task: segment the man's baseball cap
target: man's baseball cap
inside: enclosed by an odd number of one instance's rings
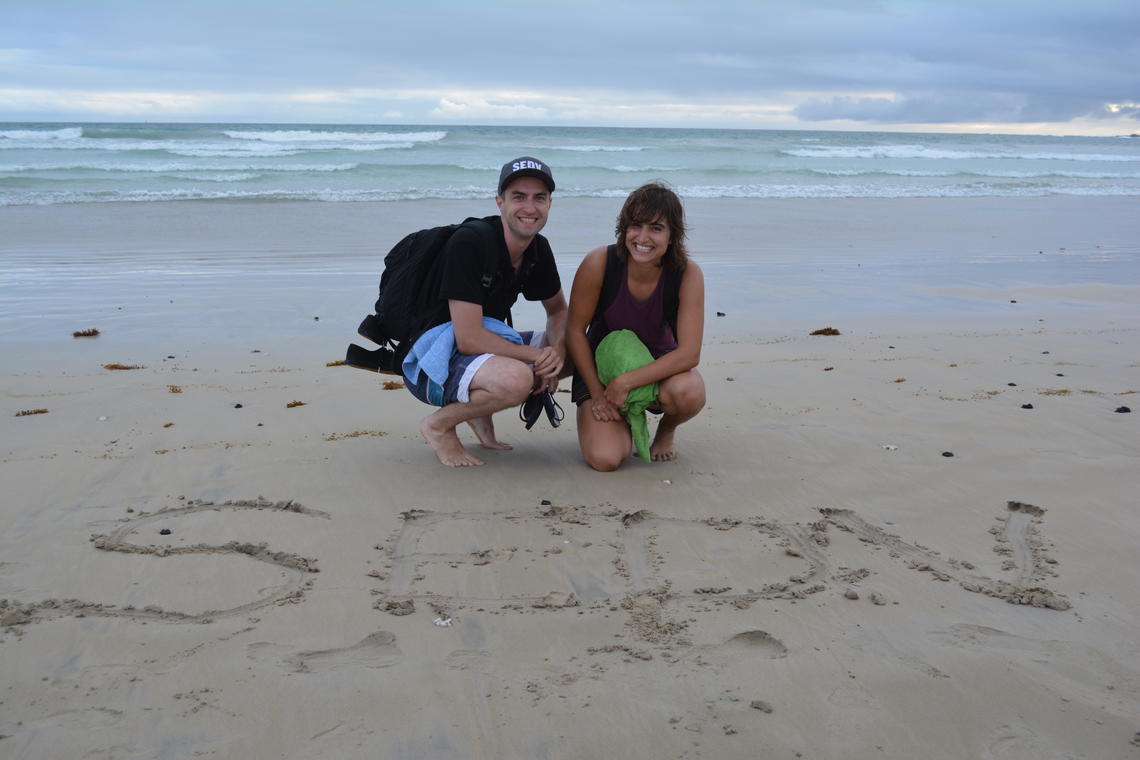
[[[501,169],[497,194],[501,196],[508,185],[517,178],[525,176],[532,176],[543,180],[552,193],[555,189],[555,184],[552,174],[548,165],[532,157],[523,157],[505,163]]]

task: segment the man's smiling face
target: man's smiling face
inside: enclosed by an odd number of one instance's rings
[[[521,242],[528,242],[543,229],[547,220],[551,203],[551,195],[546,183],[536,177],[520,177],[509,184],[496,199],[504,224],[511,235]]]

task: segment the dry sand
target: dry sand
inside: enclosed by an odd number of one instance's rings
[[[341,344],[297,352],[280,335],[239,348],[130,348],[111,333],[88,339],[61,338],[44,357],[5,366],[0,535],[0,756],[7,758],[894,758],[1015,760],[1136,758],[1140,752],[1139,437],[1140,348],[1135,291],[1083,289],[1086,307],[1057,314],[1025,303],[1040,293],[995,293],[1025,306],[976,328],[869,330],[835,322],[841,336],[810,336],[807,329],[760,337],[712,339],[702,357],[710,404],[678,437],[680,461],[653,465],[633,459],[616,474],[591,473],[578,458],[572,414],[557,431],[542,421],[529,433],[508,411],[497,423],[514,452],[480,451],[488,466],[460,472],[443,469],[415,431],[424,409],[403,390],[382,390],[386,378],[324,363],[340,358]],[[105,370],[115,360],[142,369]]]

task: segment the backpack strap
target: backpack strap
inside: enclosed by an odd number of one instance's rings
[[[605,323],[604,311],[613,303],[620,289],[620,279],[623,273],[623,263],[618,256],[616,244],[607,247],[605,268],[602,286],[595,311],[596,319],[603,328],[608,329]]]
[[[464,224],[476,232],[481,240],[484,257],[484,264],[481,284],[484,290],[488,291],[495,287],[501,278],[500,261],[500,249],[496,226],[490,221],[496,217],[475,218],[470,217],[464,220]],[[513,319],[509,310],[506,321],[509,326],[513,327]]]
[[[675,338],[677,334],[677,328],[679,309],[679,300],[680,288],[684,273],[684,268],[664,271],[665,283],[665,289],[663,295],[663,319],[671,328]]]

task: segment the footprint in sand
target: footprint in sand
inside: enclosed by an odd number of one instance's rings
[[[446,664],[449,669],[458,670],[473,670],[479,672],[492,670],[491,655],[488,650],[468,649],[456,649],[446,658]]]
[[[758,656],[776,659],[787,657],[788,649],[782,642],[763,630],[753,630],[737,634],[720,647],[727,654],[746,653],[753,657]]]
[[[1055,740],[1039,735],[1025,724],[1019,723],[1014,725],[1003,725],[994,730],[980,757],[984,760],[1021,760],[1021,758],[1034,758],[1034,760],[1069,760],[1074,756],[1056,746]]]
[[[734,635],[722,644],[697,646],[683,659],[719,666],[734,666],[745,660],[766,659],[781,659],[787,657],[788,650],[784,643],[763,630],[751,630]]]
[[[1113,673],[1109,684],[1117,696],[1140,692],[1140,672],[1130,664],[1131,653],[1123,649],[1118,650],[1117,658],[1095,647],[1072,641],[1029,638],[991,627],[964,623],[950,626],[948,630],[935,632],[934,637],[946,645],[969,650],[975,656],[989,654],[1017,663],[1019,668],[1031,678],[1049,684],[1048,688],[1058,689],[1063,678],[1067,694],[1078,695],[1089,701],[1104,699],[1104,680],[1096,674]]]
[[[323,673],[345,668],[385,668],[397,664],[403,657],[403,653],[395,644],[396,636],[388,631],[380,630],[366,637],[356,644],[347,647],[287,653],[289,648],[268,642],[257,642],[247,646],[247,654],[253,661],[272,663],[294,673]]]

